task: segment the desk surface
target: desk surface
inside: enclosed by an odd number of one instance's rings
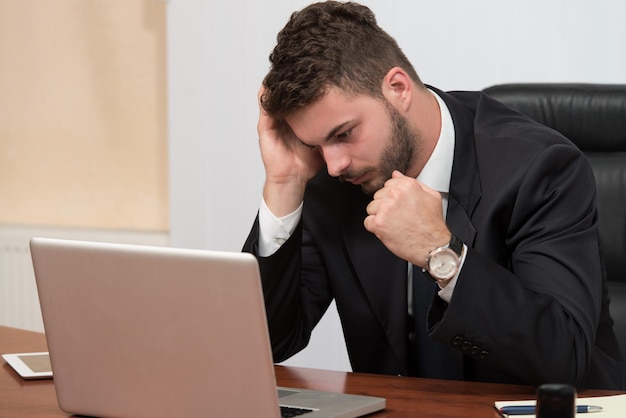
[[[387,409],[371,416],[377,418],[410,417],[414,416],[425,417],[465,418],[470,417],[482,418],[499,417],[493,408],[494,400],[506,400],[529,399],[534,397],[534,388],[526,386],[476,383],[363,374],[280,366],[276,366],[276,375],[278,384],[283,386],[370,395],[387,398]],[[1,365],[0,376],[0,417],[20,418],[25,417],[67,417],[58,409],[53,380],[26,381],[21,378],[0,358]],[[45,338],[43,334],[9,328],[0,326],[0,354],[36,351],[47,351]],[[579,396],[598,396],[620,393],[612,391],[589,390],[581,392]]]

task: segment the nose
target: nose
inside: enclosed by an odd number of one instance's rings
[[[339,177],[350,165],[350,159],[348,155],[340,149],[336,144],[332,144],[321,148],[321,152],[324,159],[326,163],[327,167],[328,174],[333,177]]]

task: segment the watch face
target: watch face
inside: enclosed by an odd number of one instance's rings
[[[452,278],[457,272],[459,261],[459,257],[454,251],[449,248],[441,248],[434,252],[430,256],[428,267],[428,271],[430,275],[439,280],[446,280]]]

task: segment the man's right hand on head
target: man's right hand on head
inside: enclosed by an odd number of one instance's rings
[[[261,152],[266,174],[266,180],[263,192],[264,199],[271,212],[278,217],[286,215],[297,209],[302,201],[306,184],[323,166],[323,160],[318,150],[309,148],[298,139],[284,120],[278,120],[270,116],[263,108],[260,101],[265,88],[261,87],[258,94],[260,112],[257,127]]]

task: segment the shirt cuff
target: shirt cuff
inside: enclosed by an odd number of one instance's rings
[[[301,217],[303,205],[303,202],[294,212],[279,218],[274,215],[267,206],[263,198],[259,210],[259,231],[258,256],[267,257],[275,253],[293,233]]]

